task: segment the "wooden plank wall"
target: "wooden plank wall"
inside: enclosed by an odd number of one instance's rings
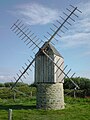
[[[61,80],[62,80],[64,76],[62,72],[61,74],[61,72],[59,69],[56,73],[54,72],[58,69],[53,63],[50,59],[43,54],[39,55],[38,55],[37,59],[36,57],[35,66],[35,82],[38,83],[52,83],[61,82]],[[59,67],[60,65],[63,61],[63,58],[61,58],[59,56],[54,55],[52,51],[49,51],[48,55],[49,53],[49,56],[54,60],[55,64],[59,58],[61,59],[60,60],[57,64],[58,64]],[[64,67],[64,63],[61,67],[62,71]]]

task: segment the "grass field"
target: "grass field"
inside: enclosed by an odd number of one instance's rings
[[[9,108],[13,110],[13,120],[90,120],[90,98],[86,99],[87,98],[77,98],[65,97],[65,102],[66,104],[65,109],[61,110],[46,110],[48,111],[42,110],[37,110],[36,107],[36,100],[35,98],[31,99],[28,98],[16,99],[15,103],[12,99],[4,100],[0,99],[0,120],[8,120],[8,110]]]

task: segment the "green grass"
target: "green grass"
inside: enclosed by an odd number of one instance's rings
[[[13,120],[90,120],[90,99],[81,98],[77,98],[65,97],[65,101],[66,105],[65,104],[65,109],[61,110],[37,110],[36,107],[36,102],[35,98],[31,99],[28,98],[18,99],[14,102],[12,99],[4,100],[0,99],[0,120],[7,120],[8,118],[8,110],[9,108],[13,109]]]

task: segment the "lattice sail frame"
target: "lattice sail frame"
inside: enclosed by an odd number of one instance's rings
[[[78,17],[75,12],[76,11],[80,12],[81,13],[82,13],[78,8],[71,5],[69,6],[73,9],[71,10],[67,8],[66,9],[69,13],[70,14],[65,14],[67,13],[63,12],[66,17],[64,20],[64,18],[60,16],[60,17],[63,21],[62,23],[58,20],[55,21],[59,24],[59,28],[57,25],[53,24],[56,29],[57,30],[53,30],[51,27],[50,29],[53,33],[54,34],[49,34],[51,33],[47,32],[50,37],[49,36],[49,40],[48,37],[44,36],[47,40],[47,42],[44,47],[42,47],[44,43],[44,41],[39,38],[30,31],[29,30],[19,19],[15,22],[11,28],[12,32],[13,30],[15,34],[20,37],[22,41],[23,40],[26,45],[30,47],[28,48],[31,48],[32,52],[35,54],[34,50],[37,49],[41,50],[39,51],[41,52],[49,59],[50,59],[57,68],[56,73],[59,69],[62,73],[60,73],[65,75],[65,76],[62,80],[62,82],[65,77],[69,78],[71,82],[75,85],[76,88],[79,88],[79,86],[75,83],[74,82],[72,79],[72,78],[75,74],[74,72],[71,76],[71,77],[68,76],[69,72],[70,74],[71,68],[66,74],[64,70],[67,68],[67,64],[64,69],[63,71],[61,68],[61,67],[63,63],[62,62],[60,66],[57,65],[57,62],[60,60],[58,59],[56,63],[55,63],[51,57],[47,54],[46,49],[49,43],[53,41],[51,40],[55,39],[57,42],[57,39],[55,37],[56,35],[60,37],[62,36],[57,32],[61,31],[62,33],[66,33],[61,29],[64,28],[67,30],[69,29],[65,26],[65,22],[66,23],[71,26],[71,23],[68,21],[71,20],[74,22],[76,21],[71,17],[73,16]],[[16,81],[11,88],[12,89],[14,88],[19,80],[23,80],[20,78],[24,77],[26,80],[25,74],[29,75],[27,71],[29,70],[31,71],[30,67],[32,66],[34,67],[33,63],[34,63],[37,56],[36,57],[32,59],[32,61],[27,60],[29,61],[29,64],[26,64],[25,62],[26,68],[22,66],[23,70],[23,73],[20,69],[19,72],[20,70],[20,75],[17,74],[18,78],[16,80],[15,76],[14,78]],[[61,75],[57,76],[60,77],[60,76]]]

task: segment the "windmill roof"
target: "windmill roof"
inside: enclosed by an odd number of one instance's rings
[[[51,43],[48,43],[48,47],[52,50],[54,54],[58,56],[64,58],[62,56]],[[46,41],[45,44],[41,47],[43,48],[47,43]]]
[[[49,43],[49,45],[54,54],[63,58],[62,56],[56,49],[53,45]]]

